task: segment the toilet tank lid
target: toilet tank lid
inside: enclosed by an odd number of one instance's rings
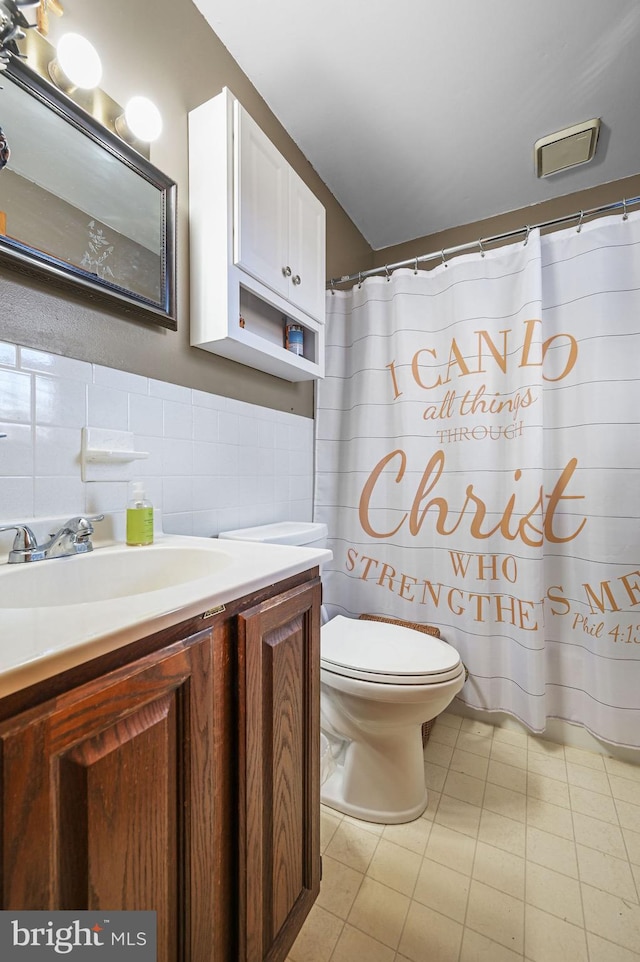
[[[322,627],[321,644],[321,660],[345,668],[377,673],[381,675],[407,676],[416,675],[423,676],[449,672],[460,664],[459,652],[445,641],[407,627],[374,621],[353,619],[338,615]]]
[[[221,539],[249,541],[279,544],[298,545],[311,544],[327,537],[328,531],[326,524],[315,522],[299,522],[285,521],[256,526],[220,532],[217,537]]]

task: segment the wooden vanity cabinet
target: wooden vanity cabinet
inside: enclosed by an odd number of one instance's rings
[[[2,818],[0,857],[0,902],[2,909],[157,910],[158,962],[276,962],[284,958],[319,890],[319,657],[320,581],[311,571],[235,602],[218,614],[207,612],[0,701],[0,806]]]

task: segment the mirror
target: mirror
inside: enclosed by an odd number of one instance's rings
[[[150,162],[14,56],[0,76],[0,126],[10,152],[7,164],[0,171],[0,265],[36,276],[46,276],[49,281],[145,319],[175,330],[175,217],[176,185]]]

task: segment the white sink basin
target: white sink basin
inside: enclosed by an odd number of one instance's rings
[[[171,588],[202,579],[214,578],[231,565],[234,560],[231,553],[217,549],[211,543],[205,548],[177,545],[148,546],[139,548],[96,549],[89,554],[0,567],[0,609],[12,609],[56,607],[100,602],[130,597]]]

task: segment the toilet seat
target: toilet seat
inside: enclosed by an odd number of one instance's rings
[[[463,669],[458,652],[441,639],[402,626],[372,621],[362,621],[338,615],[321,628],[321,668],[334,674],[382,684],[397,685],[422,685],[437,684],[456,678]]]

